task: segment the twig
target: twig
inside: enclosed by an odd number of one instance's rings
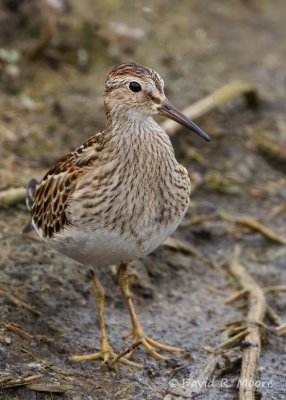
[[[177,251],[184,253],[193,255],[195,257],[203,263],[207,264],[208,265],[212,268],[218,271],[221,271],[221,267],[214,261],[206,257],[206,256],[199,252],[199,250],[187,242],[171,237],[169,237],[164,241],[162,245],[167,248],[172,250]]]
[[[5,323],[5,328],[10,331],[14,333],[15,333],[21,337],[25,339],[32,340],[33,338],[33,336],[24,330],[16,324],[12,323],[7,323],[6,325]]]
[[[183,110],[183,113],[189,118],[194,119],[198,118],[223,105],[235,98],[239,96],[244,96],[247,102],[248,106],[253,108],[257,108],[259,102],[258,95],[255,88],[247,83],[242,81],[236,81],[225,85],[211,94],[199,100],[195,103]],[[174,135],[180,129],[181,129],[180,125],[172,121],[165,121],[161,126],[170,136]]]
[[[248,291],[248,296],[249,310],[246,319],[246,326],[249,331],[244,340],[252,345],[243,350],[242,364],[239,389],[239,400],[255,400],[255,385],[252,383],[256,381],[256,376],[261,347],[261,328],[260,323],[262,323],[267,309],[267,305],[264,293],[262,289],[246,270],[238,261],[238,249],[237,249],[229,266],[229,271],[234,277],[238,279],[240,286]],[[254,323],[255,320],[259,323]]]
[[[278,326],[283,324],[282,320],[281,319],[277,314],[273,308],[272,308],[268,303],[266,312],[268,316],[272,321],[273,322],[277,325],[278,325]]]
[[[29,376],[24,378],[18,378],[6,377],[1,379],[0,382],[0,389],[12,387],[16,386],[20,386],[30,384],[28,383],[33,382],[42,378],[44,376],[40,374],[36,374],[36,375]]]
[[[139,340],[134,343],[126,349],[117,355],[117,356],[111,363],[111,365],[115,365],[121,358],[128,354],[133,352],[136,348],[140,346],[142,342],[143,341]],[[137,365],[140,367],[142,367],[139,364]]]
[[[42,392],[55,393],[59,394],[64,393],[68,391],[73,389],[74,387],[73,385],[69,385],[60,383],[33,383],[28,385],[28,389],[35,391]]]
[[[278,205],[273,208],[270,214],[270,217],[273,218],[286,213],[286,205],[284,201],[283,203]]]
[[[56,340],[45,335],[32,335],[28,332],[18,325],[14,323],[7,323],[4,325],[6,329],[16,334],[25,339],[30,340],[36,340],[40,342],[43,342],[47,344],[53,344],[55,341]]]
[[[264,292],[267,293],[273,292],[277,292],[281,291],[282,292],[286,292],[286,285],[274,285],[272,286],[271,286],[264,288]]]
[[[38,316],[41,316],[42,314],[40,311],[36,310],[26,303],[19,299],[14,295],[7,290],[1,289],[0,287],[0,294],[1,294],[9,298],[9,300],[15,304],[24,308],[28,310],[34,314]]]
[[[248,294],[248,290],[244,288],[245,289],[242,289],[229,296],[225,301],[224,304],[230,304],[246,294],[247,292]]]
[[[48,46],[55,34],[55,25],[54,20],[52,16],[50,8],[45,0],[41,0],[40,6],[41,8],[40,10],[42,26],[40,37],[36,42],[25,51],[27,60],[30,60],[36,57],[40,53],[41,53],[44,48]]]
[[[0,207],[7,207],[23,201],[24,201],[26,194],[26,189],[24,188],[11,188],[0,192]]]
[[[199,224],[203,222],[208,221],[217,214],[215,213],[217,212],[211,212],[204,214],[194,215],[189,218],[184,218],[180,225],[182,227],[187,227],[191,225]]]
[[[255,218],[247,216],[242,217],[232,216],[228,214],[221,214],[222,218],[229,221],[242,225],[257,231],[263,235],[267,238],[278,243],[286,245],[286,237],[279,235],[271,229],[267,227],[260,222],[255,219]]]
[[[208,383],[212,378],[217,370],[219,365],[223,363],[223,358],[221,354],[212,354],[208,356],[202,367],[198,369],[193,371],[189,374],[187,378],[182,379],[188,381],[185,386],[183,382],[181,383],[176,377],[177,370],[166,383],[165,392],[175,396],[170,399],[190,399],[197,398],[204,390],[207,386]],[[175,381],[177,383],[174,387],[172,383]]]
[[[248,329],[246,329],[242,327],[238,333],[221,343],[217,346],[213,348],[209,347],[204,347],[204,351],[205,350],[212,353],[217,353],[222,351],[220,350],[223,350],[227,348],[231,348],[235,345],[241,342],[241,339],[245,338],[248,333],[249,333]]]
[[[282,335],[286,335],[286,323],[283,324],[275,328],[277,335],[282,336]]]

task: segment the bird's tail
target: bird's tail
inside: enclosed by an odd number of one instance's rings
[[[38,181],[34,178],[30,180],[27,186],[26,203],[26,205],[29,211],[31,211],[32,206],[35,194],[36,188],[37,184],[38,186]]]
[[[37,180],[33,178],[33,179],[30,180],[27,186],[26,202],[26,206],[30,212],[33,204],[36,188],[36,187],[38,184]],[[30,220],[24,228],[23,227],[22,233],[27,233],[34,229],[33,228],[32,221]]]

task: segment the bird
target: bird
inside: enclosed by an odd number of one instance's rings
[[[182,114],[167,98],[164,92],[164,82],[160,75],[152,69],[134,62],[126,62],[115,67],[108,75],[105,83],[104,106],[106,117],[106,125],[104,130],[94,135],[82,145],[59,160],[44,176],[39,182],[33,178],[28,184],[26,202],[31,215],[31,225],[43,241],[53,248],[83,265],[92,267],[92,284],[96,301],[100,334],[100,350],[90,354],[74,355],[69,358],[74,361],[100,360],[108,364],[119,362],[133,366],[139,365],[130,359],[131,351],[123,356],[116,352],[107,336],[105,321],[105,300],[104,289],[97,276],[97,269],[108,270],[107,266],[118,265],[117,275],[119,287],[128,309],[131,320],[131,332],[126,336],[132,336],[134,343],[139,343],[149,355],[157,360],[165,359],[161,352],[181,352],[181,348],[163,344],[146,335],[137,317],[132,294],[129,285],[128,264],[133,261],[152,252],[175,231],[188,209],[191,185],[187,169],[178,163],[169,136],[152,117],[159,114],[175,121],[198,135],[206,141],[210,141],[209,136],[191,120]]]

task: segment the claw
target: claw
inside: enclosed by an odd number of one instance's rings
[[[132,332],[128,333],[125,337],[133,336],[134,343],[138,343],[142,344],[146,351],[149,355],[157,360],[164,360],[167,358],[166,357],[157,352],[154,348],[160,350],[170,352],[178,352],[183,353],[184,351],[183,349],[173,346],[166,345],[159,342],[145,335],[141,327],[137,325]],[[133,353],[134,349],[128,353],[127,357],[131,355]]]
[[[112,347],[107,340],[107,339],[103,340],[102,339],[101,347],[101,351],[94,353],[83,355],[76,355],[69,357],[70,362],[71,361],[85,361],[102,360],[104,364],[109,364],[110,366],[114,366],[117,362],[128,365],[134,367],[141,368],[141,365],[132,361],[125,357],[123,356],[127,353],[125,352],[118,354],[116,354]],[[133,345],[132,348],[134,347]]]
[[[125,357],[121,357],[112,350],[113,351],[103,352],[102,351],[94,353],[82,355],[76,355],[69,357],[70,362],[71,361],[87,361],[102,360],[104,364],[108,364],[112,366],[114,366],[117,362],[128,365],[134,367],[141,368],[141,365],[130,360]]]

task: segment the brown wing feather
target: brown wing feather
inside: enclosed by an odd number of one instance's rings
[[[43,237],[51,238],[55,234],[60,232],[65,226],[70,225],[66,214],[66,210],[71,196],[75,190],[78,180],[89,168],[96,159],[95,155],[96,151],[92,152],[86,151],[100,142],[99,134],[90,139],[87,143],[76,149],[74,152],[70,153],[57,162],[57,164],[47,172],[40,183],[36,187],[33,200],[31,207],[31,214],[33,222],[38,230],[42,230]]]

